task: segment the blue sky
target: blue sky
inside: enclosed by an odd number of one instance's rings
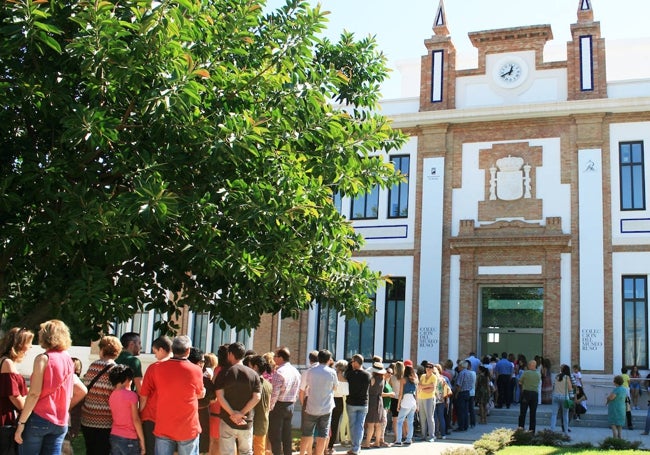
[[[396,62],[417,58],[425,52],[423,41],[432,35],[432,24],[440,0],[308,0],[312,4],[321,4],[323,10],[330,11],[327,36],[336,39],[344,29],[353,32],[359,37],[375,35],[380,49],[386,54],[390,68],[395,68]],[[448,26],[459,57],[476,55],[467,36],[468,32],[526,25],[551,24],[555,43],[563,44],[570,39],[570,24],[577,22],[578,0],[446,0],[444,4]],[[591,0],[595,20],[600,21],[602,35],[607,41],[650,37],[650,0]],[[394,83],[387,83],[384,95],[389,98],[400,95]],[[284,0],[268,0],[267,7],[271,8],[284,4]]]

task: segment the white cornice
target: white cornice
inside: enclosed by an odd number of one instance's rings
[[[601,113],[621,113],[650,111],[650,97],[639,97],[635,98],[585,100],[501,106],[421,112],[404,114],[391,115],[393,128],[411,128],[442,123],[455,124],[541,118],[560,117],[575,115]]]

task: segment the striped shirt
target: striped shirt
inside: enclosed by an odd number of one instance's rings
[[[269,409],[272,410],[277,402],[289,402],[293,403],[297,400],[301,381],[301,376],[297,369],[288,362],[287,362],[275,370],[271,379],[272,391]]]
[[[112,427],[112,416],[109,404],[109,398],[114,389],[109,379],[109,371],[106,371],[94,384],[88,392],[82,404],[81,425],[92,428],[109,429]],[[112,360],[108,361],[98,360],[91,364],[83,378],[83,383],[87,386],[107,365],[116,363]]]

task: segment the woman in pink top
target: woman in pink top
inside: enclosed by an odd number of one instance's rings
[[[28,394],[18,422],[15,439],[20,446],[20,454],[59,455],[67,429],[69,407],[82,399],[86,392],[86,388],[74,373],[74,365],[70,356],[66,351],[71,345],[70,329],[60,320],[50,320],[40,325],[39,335],[39,343],[47,352],[36,356]]]
[[[112,428],[110,434],[111,455],[144,455],[146,450],[143,430],[138,407],[138,396],[136,392],[130,390],[134,374],[132,369],[125,365],[118,364],[109,371],[109,379],[114,388],[109,399],[109,404],[112,416]]]

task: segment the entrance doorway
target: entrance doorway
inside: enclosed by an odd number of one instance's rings
[[[479,352],[483,354],[492,354],[497,353],[500,358],[502,352],[525,355],[527,359],[533,359],[535,355],[543,355],[543,311],[544,307],[543,288],[535,286],[505,286],[501,287],[481,287],[479,294],[480,300],[479,304],[481,320],[479,342]]]

